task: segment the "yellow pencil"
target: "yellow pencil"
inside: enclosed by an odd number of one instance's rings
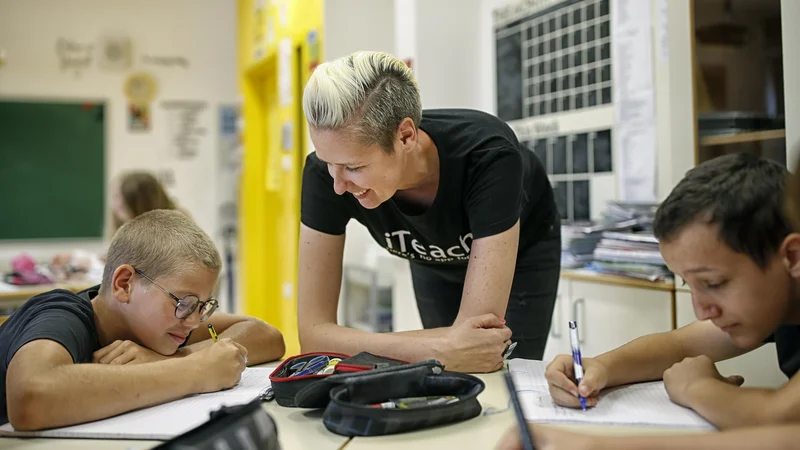
[[[218,336],[213,326],[213,324],[208,324],[208,329],[211,336],[215,343],[219,341]]]

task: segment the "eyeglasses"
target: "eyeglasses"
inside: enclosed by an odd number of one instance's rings
[[[213,298],[203,302],[195,295],[187,295],[182,298],[180,298],[154,281],[140,270],[133,268],[136,273],[146,279],[159,288],[171,297],[177,302],[175,312],[176,319],[184,319],[191,315],[200,306],[199,314],[201,323],[205,321],[214,313],[218,306],[218,301]]]

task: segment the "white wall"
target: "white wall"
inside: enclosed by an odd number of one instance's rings
[[[394,54],[395,46],[395,13],[393,0],[325,0],[324,11],[325,45],[324,56],[327,61],[361,50],[381,51]]]
[[[450,107],[479,108],[480,93],[483,87],[477,70],[480,64],[475,50],[487,36],[479,30],[481,7],[481,0],[438,0],[416,2],[416,45],[415,72],[419,83],[424,108],[441,108]]]
[[[794,170],[800,148],[800,85],[796,82],[800,77],[800,29],[797,25],[800,15],[800,2],[793,0],[781,0],[782,30],[783,56],[784,71],[783,75],[785,95],[786,138],[787,158],[790,169]]]
[[[324,14],[325,41],[324,58],[328,61],[359,51],[381,51],[394,54],[395,46],[395,0],[326,0]],[[364,227],[356,221],[352,221],[348,224],[344,260],[344,264],[356,264],[362,261],[366,253],[377,245]]]
[[[106,101],[106,156],[107,180],[127,169],[174,170],[175,185],[169,191],[208,233],[217,239],[216,173],[219,129],[218,110],[221,103],[232,104],[237,100],[236,7],[234,1],[202,0],[130,0],[110,2],[103,0],[0,0],[0,50],[4,50],[7,58],[0,70],[0,99],[82,100],[89,99]],[[198,122],[206,130],[198,145],[198,156],[191,161],[172,161],[163,154],[168,147],[166,114],[161,102],[167,100],[198,100],[208,103]],[[128,131],[123,83],[135,71],[148,71],[158,81],[158,93],[152,106],[152,127],[149,133],[132,133]],[[97,65],[99,39],[110,33],[120,33],[129,37],[133,45],[133,63],[129,69],[120,71],[101,69]],[[4,270],[10,257],[24,250],[43,260],[54,250],[79,247],[100,250],[103,246],[100,240],[76,242],[0,242],[0,271]],[[91,64],[80,74],[60,70],[55,44],[61,38],[95,46]],[[167,67],[144,64],[143,55],[184,58],[189,65]]]

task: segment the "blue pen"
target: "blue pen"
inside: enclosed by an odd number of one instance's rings
[[[577,321],[569,321],[570,334],[573,362],[573,368],[577,385],[579,386],[583,376],[583,370],[577,325]],[[582,410],[586,411],[586,399],[578,393],[578,396]]]
[[[298,372],[294,374],[290,375],[290,377],[294,377],[308,375],[316,373],[319,369],[323,368],[328,364],[328,360],[321,360],[315,363],[310,364],[303,369]]]

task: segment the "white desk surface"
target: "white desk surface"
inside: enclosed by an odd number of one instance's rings
[[[488,408],[505,411],[490,415],[482,415],[466,421],[424,430],[388,436],[355,438],[347,445],[346,450],[358,450],[379,448],[383,450],[416,448],[433,449],[456,449],[471,448],[490,449],[494,448],[504,433],[512,426],[516,425],[515,415],[509,404],[509,397],[503,377],[503,372],[477,375],[486,383],[486,390],[478,397],[485,414]],[[638,427],[583,425],[547,425],[589,434],[624,435],[647,434],[683,434],[703,432],[696,430]]]
[[[507,408],[509,398],[501,372],[477,375],[486,382],[486,390],[478,397],[485,412],[489,408],[506,411],[491,415],[482,415],[467,421],[419,431],[387,436],[349,439],[329,432],[321,422],[322,410],[312,410],[280,407],[274,402],[265,403],[265,408],[275,420],[283,450],[339,450],[343,448],[347,450],[372,449],[376,448],[387,449],[429,448],[446,449],[479,448],[491,449],[496,445],[503,433],[516,422],[513,411]],[[161,443],[156,441],[47,439],[32,439],[0,438],[0,449],[44,450],[49,449],[97,449],[142,450],[154,447]],[[629,435],[640,434],[685,434],[703,432],[695,430],[640,427],[627,427],[584,425],[558,425],[558,427],[584,433]],[[271,363],[261,367],[276,367],[278,363]]]
[[[280,407],[274,401],[264,403],[264,407],[275,420],[282,449],[287,450],[339,450],[348,442],[349,438],[329,432],[324,426],[321,419],[323,410],[314,410]],[[0,449],[48,450],[53,449],[77,450],[81,449],[92,450],[96,449],[111,450],[139,450],[150,449],[162,443],[161,441],[103,440],[55,439],[33,438],[24,439],[20,438],[0,438]],[[260,366],[273,368],[278,366],[278,361]]]

